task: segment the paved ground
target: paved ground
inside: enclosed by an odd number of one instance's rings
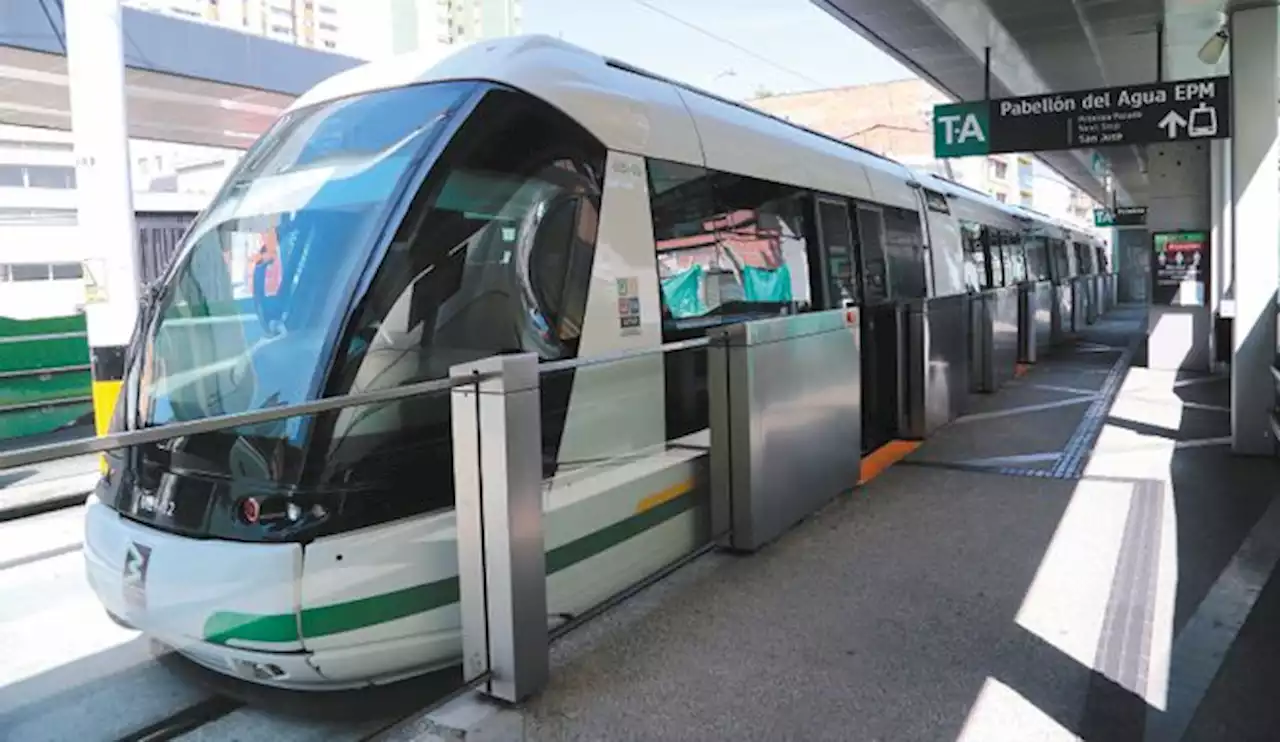
[[[26,514],[47,504],[69,503],[77,497],[81,498],[91,492],[98,478],[98,456],[90,455],[59,460],[37,465],[12,469],[0,469],[0,520]],[[34,439],[12,439],[0,441],[0,452],[36,445],[67,441],[80,437],[93,435],[92,428],[78,427]]]
[[[999,394],[975,400],[968,417],[938,434],[901,463],[750,558],[711,554],[556,645],[551,686],[523,714],[526,740],[1011,740],[1273,740],[1280,728],[1280,711],[1272,700],[1280,678],[1280,580],[1266,581],[1280,555],[1280,506],[1273,505],[1280,468],[1274,461],[1233,458],[1228,449],[1227,381],[1125,367],[1138,316],[1122,309],[1084,334],[1082,344],[1039,365]]]

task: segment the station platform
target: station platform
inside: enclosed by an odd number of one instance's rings
[[[1229,379],[1131,367],[1143,328],[1143,309],[1119,307],[1082,334],[1078,342],[1033,366],[996,394],[975,397],[966,415],[921,444],[893,443],[863,483],[752,557],[711,552],[553,645],[550,687],[520,710],[514,738],[529,740],[803,740],[1272,740],[1280,722],[1274,691],[1280,682],[1280,580],[1270,579],[1280,553],[1280,506],[1274,505],[1280,463],[1230,454]]]
[[[15,520],[37,514],[81,504],[92,490],[100,477],[98,455],[84,455],[13,469],[0,469],[0,522]],[[16,450],[27,446],[67,442],[94,435],[92,427],[75,426],[34,438],[0,440],[0,453]]]

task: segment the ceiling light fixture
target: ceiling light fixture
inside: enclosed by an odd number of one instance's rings
[[[1214,33],[1204,44],[1199,51],[1197,56],[1206,65],[1215,65],[1220,61],[1229,40],[1228,24],[1224,21]]]

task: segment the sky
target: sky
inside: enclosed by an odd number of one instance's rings
[[[912,73],[808,0],[522,0],[523,32],[546,34],[735,100],[753,97],[762,90],[775,94],[914,78]]]

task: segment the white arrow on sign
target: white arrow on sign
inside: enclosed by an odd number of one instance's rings
[[[1175,111],[1170,110],[1159,122],[1158,126],[1166,129],[1168,138],[1172,139],[1176,137],[1178,128],[1187,124],[1187,120]]]

